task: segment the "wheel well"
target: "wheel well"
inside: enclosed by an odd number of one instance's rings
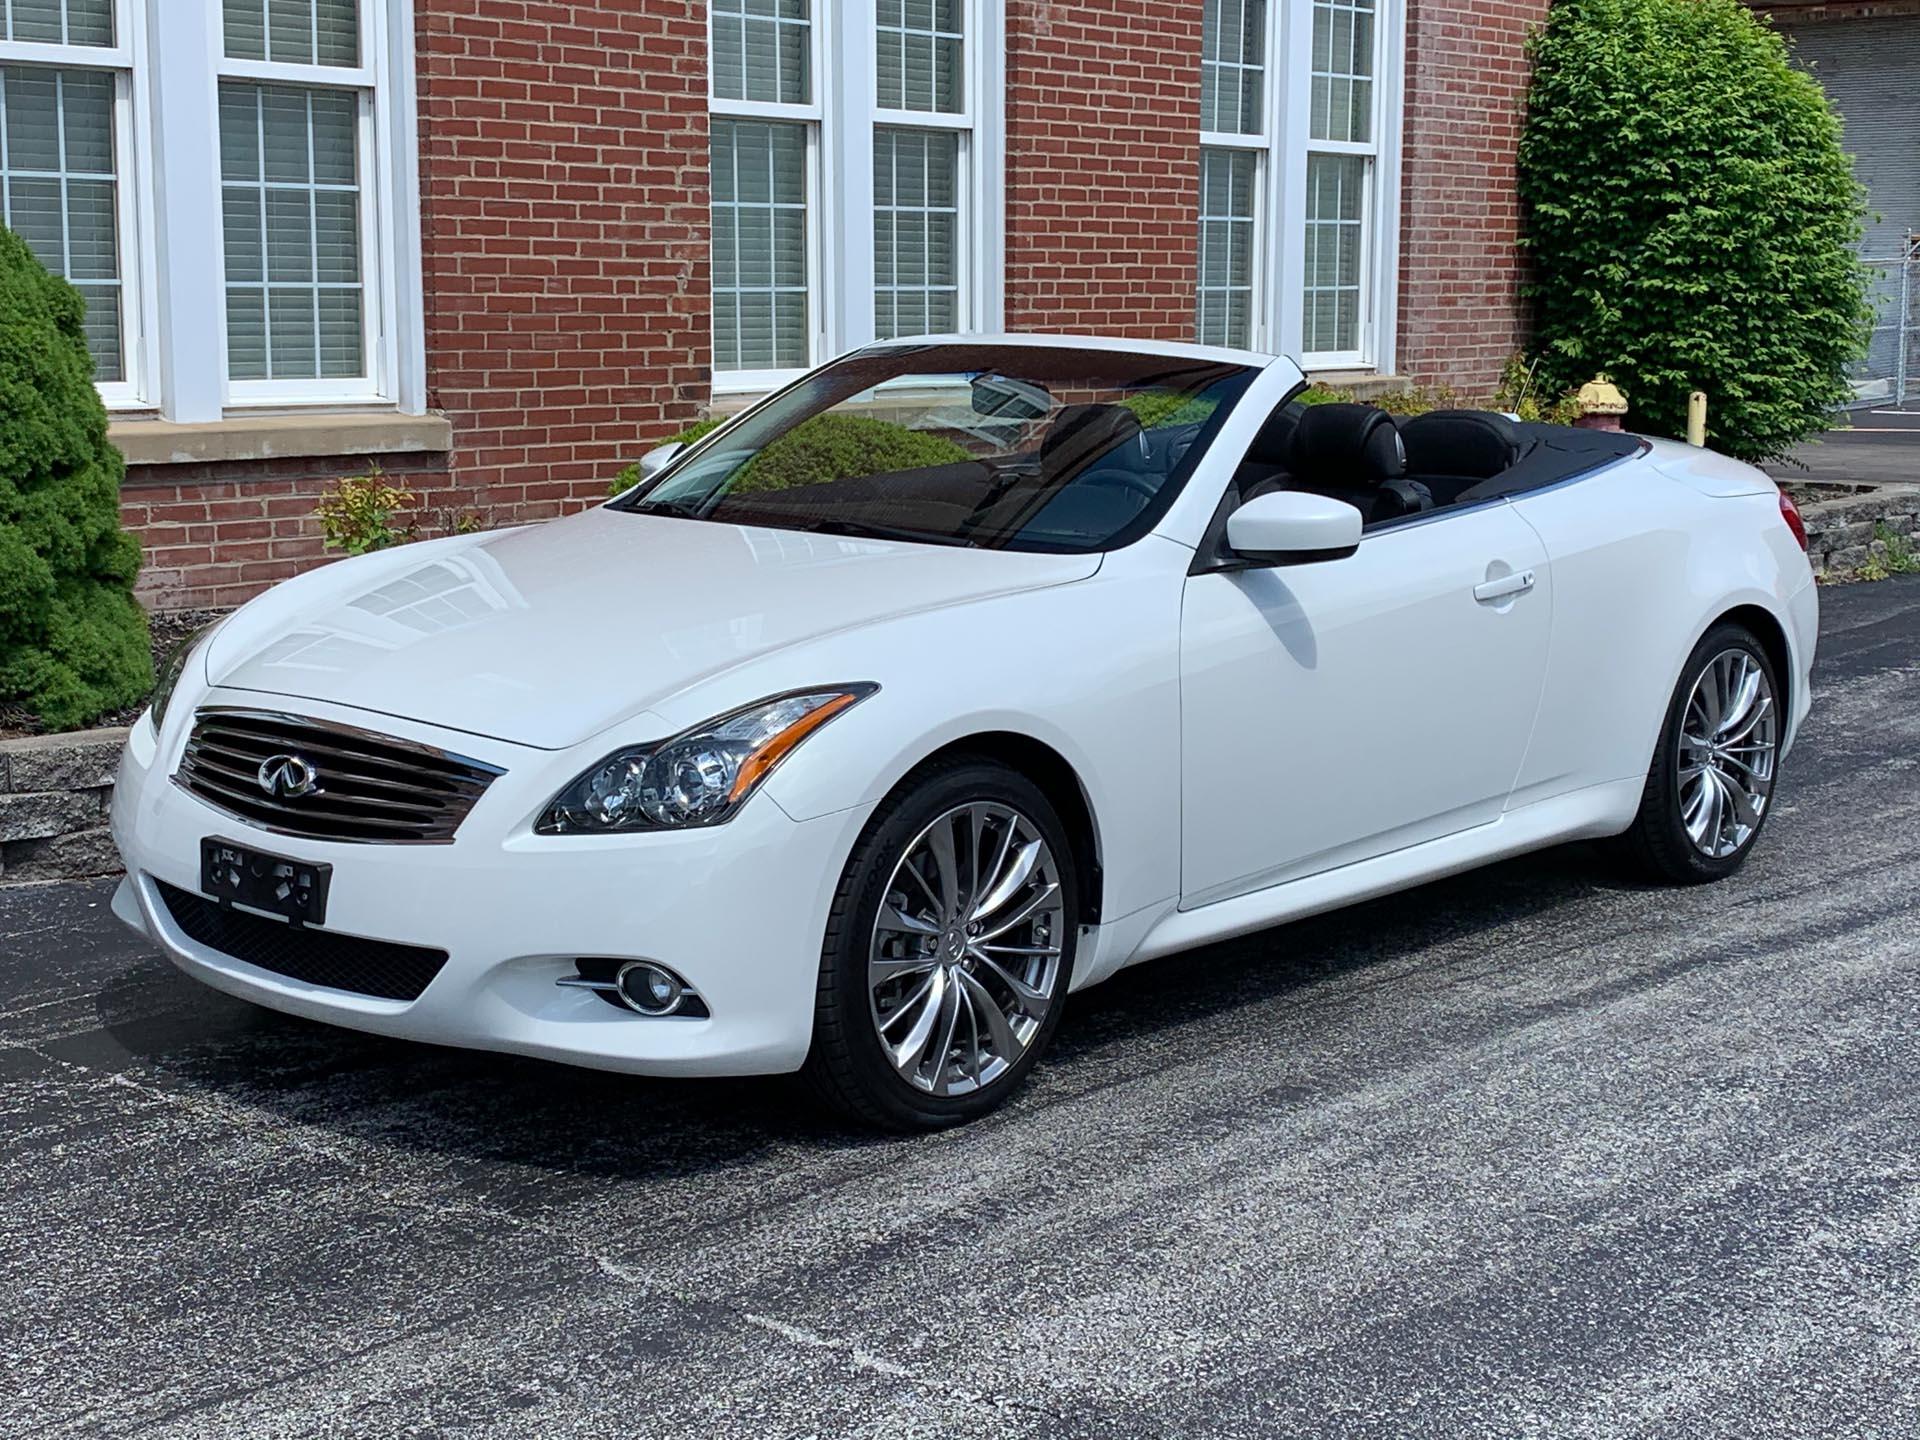
[[[1100,920],[1103,883],[1098,841],[1091,809],[1076,771],[1060,753],[1039,740],[1013,732],[983,732],[956,740],[929,755],[922,764],[962,754],[984,756],[1020,773],[1042,789],[1067,830],[1079,883],[1081,924],[1095,924]]]
[[[1789,645],[1784,628],[1773,614],[1760,606],[1750,605],[1736,608],[1722,615],[1715,623],[1734,623],[1746,628],[1756,636],[1772,663],[1782,691],[1780,703],[1782,722],[1792,713],[1794,676]]]

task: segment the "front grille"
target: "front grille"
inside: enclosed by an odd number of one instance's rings
[[[155,886],[178,928],[195,942],[250,965],[311,984],[381,998],[406,1001],[417,999],[449,958],[444,950],[363,938],[288,923],[222,907],[214,901],[156,880]]]
[[[175,780],[206,803],[267,830],[315,839],[382,843],[447,843],[501,769],[428,746],[347,726],[274,712],[211,708],[199,711]],[[281,756],[294,756],[309,768],[317,789],[298,796],[269,792],[261,780],[264,762]]]

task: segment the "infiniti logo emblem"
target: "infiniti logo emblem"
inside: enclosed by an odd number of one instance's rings
[[[261,789],[269,796],[283,800],[292,800],[320,793],[319,774],[313,763],[298,755],[282,753],[271,756],[260,764],[257,777]]]

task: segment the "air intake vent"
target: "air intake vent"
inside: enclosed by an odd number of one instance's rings
[[[368,939],[294,925],[236,910],[223,910],[216,902],[156,880],[156,887],[176,925],[193,941],[250,965],[311,984],[387,999],[412,1001],[422,993],[449,958],[443,950]]]
[[[501,769],[438,749],[351,727],[273,712],[211,708],[198,711],[175,781],[213,807],[272,832],[324,840],[378,843],[447,843]]]

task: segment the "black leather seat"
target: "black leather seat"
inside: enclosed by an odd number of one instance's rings
[[[1410,418],[1401,427],[1409,477],[1426,486],[1442,505],[1454,502],[1469,489],[1510,469],[1518,462],[1523,449],[1520,429],[1509,417],[1495,412],[1467,410],[1441,410]]]
[[[1293,427],[1286,460],[1293,487],[1340,499],[1357,507],[1369,525],[1432,508],[1432,498],[1425,488],[1406,479],[1407,461],[1400,434],[1391,416],[1382,410],[1356,403],[1334,403],[1306,407]]]

